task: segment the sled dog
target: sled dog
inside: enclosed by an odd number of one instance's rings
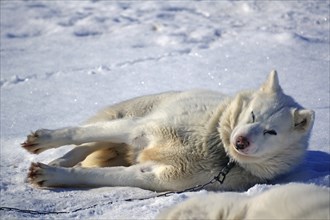
[[[234,219],[238,220],[247,219],[328,219],[330,218],[330,210],[329,206],[330,202],[330,192],[329,188],[321,187],[314,185],[293,183],[280,186],[275,186],[265,192],[252,196],[246,194],[234,192],[215,193],[211,193],[207,195],[193,197],[161,213],[157,218],[162,220],[197,219],[223,220]]]
[[[170,92],[136,98],[108,107],[81,126],[63,128],[54,130],[40,129],[27,136],[27,140],[21,146],[30,152],[38,154],[46,150],[72,144],[77,146],[62,157],[55,160],[47,165],[42,163],[32,163],[28,173],[28,179],[31,183],[41,187],[57,187],[80,186],[94,187],[101,186],[125,186],[138,187],[155,191],[181,190],[207,182],[219,173],[231,160],[234,164],[222,185],[218,182],[208,185],[207,190],[245,190],[257,183],[264,183],[290,170],[299,163],[305,153],[314,117],[314,111],[304,109],[289,96],[284,94],[279,84],[276,71],[272,71],[264,84],[258,90],[240,92],[232,98],[217,92],[198,90],[182,92]]]

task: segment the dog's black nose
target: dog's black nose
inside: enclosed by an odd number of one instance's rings
[[[239,136],[236,141],[236,149],[241,150],[247,148],[249,145],[250,144],[247,138],[242,136]]]

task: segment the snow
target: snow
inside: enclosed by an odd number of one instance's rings
[[[29,164],[33,161],[49,162],[73,147],[71,145],[35,156],[27,153],[19,146],[29,132],[39,128],[54,128],[79,124],[103,107],[135,96],[171,90],[182,90],[194,88],[205,88],[232,94],[242,89],[258,88],[272,68],[278,70],[281,85],[286,93],[291,95],[306,108],[316,110],[316,119],[307,156],[303,164],[291,173],[278,178],[272,184],[298,181],[330,187],[329,110],[330,106],[329,67],[330,58],[329,45],[329,0],[295,1],[89,1],[17,1],[1,0],[1,7],[1,186],[1,207],[9,207],[46,212],[65,212],[56,214],[28,213],[0,208],[1,219],[46,218],[135,219],[153,219],[160,210],[199,194],[207,194],[205,190],[142,200],[124,201],[133,198],[146,198],[154,196],[154,192],[130,187],[105,187],[93,189],[57,189],[41,190],[28,185],[25,179]],[[243,193],[254,194],[273,186],[269,184],[255,186]]]

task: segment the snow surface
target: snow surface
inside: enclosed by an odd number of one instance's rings
[[[162,209],[196,195],[208,193],[204,191],[129,202],[123,200],[131,198],[143,198],[151,196],[155,193],[137,188],[119,187],[105,187],[93,189],[60,189],[42,190],[31,187],[25,179],[29,164],[33,161],[49,162],[71,148],[52,150],[37,156],[29,154],[19,146],[29,132],[39,128],[54,128],[79,124],[103,107],[131,97],[171,90],[183,90],[193,88],[206,88],[232,94],[241,89],[258,88],[272,68],[277,69],[283,89],[305,107],[316,111],[316,119],[307,156],[303,164],[290,174],[279,178],[272,184],[297,181],[330,187],[329,100],[329,61],[329,0],[295,1],[115,1],[1,1],[1,207],[13,207],[44,212],[67,212],[57,214],[25,213],[0,208],[1,219],[46,218],[134,219],[153,219]],[[272,185],[256,185],[244,193],[252,195],[267,189]]]

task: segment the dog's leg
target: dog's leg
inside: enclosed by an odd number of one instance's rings
[[[128,166],[132,165],[134,158],[132,158],[132,156],[131,147],[125,144],[103,143],[97,143],[99,144],[103,144],[105,147],[95,151],[86,157],[83,161],[76,165],[76,166],[87,167],[103,167],[124,166]]]
[[[100,143],[86,143],[88,144],[83,144],[75,147],[70,151],[63,156],[49,163],[49,165],[53,166],[66,167],[72,167],[76,165],[82,161],[90,154],[104,147],[105,146]]]
[[[103,186],[126,186],[137,187],[150,190],[161,191],[171,190],[175,189],[173,184],[167,181],[172,178],[167,178],[173,167],[151,163],[145,164],[138,164],[128,167],[86,168],[67,168],[50,166],[40,163],[32,163],[29,171],[28,178],[32,184],[42,187],[57,187],[84,186],[88,187]]]
[[[134,135],[134,130],[139,124],[133,119],[119,119],[121,120],[116,120],[77,127],[70,127],[54,130],[40,129],[28,136],[26,141],[21,146],[32,153],[38,154],[48,149],[55,148],[65,145],[72,144],[79,145],[84,143],[95,142],[104,142],[121,143],[125,143],[130,144]]]

